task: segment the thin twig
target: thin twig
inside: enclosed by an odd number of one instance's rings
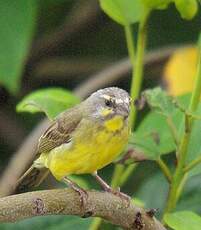
[[[201,164],[201,154],[199,154],[199,156],[188,164],[184,169],[185,174],[187,172],[188,172],[199,164]]]
[[[32,192],[16,195],[11,196],[0,199],[0,222],[12,222],[36,216],[41,216],[54,214],[59,215],[76,215],[82,217],[98,216],[107,220],[114,224],[122,227],[127,229],[140,230],[165,230],[161,223],[153,217],[148,214],[150,213],[132,204],[128,205],[127,203],[120,198],[110,193],[104,192],[91,191],[87,191],[87,200],[85,204],[81,203],[78,193],[70,189],[58,189],[54,190],[48,190]]]
[[[164,161],[160,158],[157,160],[157,162],[161,169],[167,179],[170,184],[172,180],[172,175],[168,167]]]

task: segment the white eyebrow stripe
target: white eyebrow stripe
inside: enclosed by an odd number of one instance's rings
[[[127,98],[122,99],[118,98],[120,99],[115,98],[115,102],[118,104],[127,103],[129,103],[129,98],[125,97]],[[102,95],[100,95],[100,97],[108,100],[112,99],[112,97],[106,94]]]
[[[108,100],[112,98],[108,95],[104,94],[105,95],[100,95],[101,98],[108,99]]]
[[[129,103],[129,99],[127,98],[123,99],[117,99],[115,100],[117,104],[125,103],[128,104]]]
[[[118,104],[124,103],[124,100],[120,99],[115,99],[115,102]]]

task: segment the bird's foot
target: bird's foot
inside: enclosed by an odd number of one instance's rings
[[[71,179],[65,177],[63,180],[67,185],[79,194],[81,206],[84,207],[85,207],[85,206],[87,202],[88,196],[87,191],[82,188],[74,182],[70,180]]]
[[[127,208],[130,204],[130,200],[131,198],[127,195],[119,191],[121,190],[119,188],[116,190],[112,188],[99,176],[98,175],[96,171],[94,174],[93,172],[93,175],[97,181],[101,186],[104,190],[105,191],[113,194],[119,197],[124,201],[126,201],[127,205]]]
[[[86,190],[83,189],[78,186],[72,186],[74,187],[70,187],[79,194],[81,205],[84,207],[86,205],[88,197],[88,195],[86,191]]]

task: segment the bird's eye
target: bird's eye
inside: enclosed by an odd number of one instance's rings
[[[105,101],[105,105],[109,107],[112,107],[113,105],[113,103],[111,99],[106,99]]]

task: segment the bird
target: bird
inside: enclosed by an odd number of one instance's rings
[[[111,188],[97,173],[98,170],[113,162],[124,149],[127,143],[131,131],[129,119],[131,99],[128,93],[123,89],[116,87],[110,87],[101,89],[93,93],[86,99],[79,104],[59,114],[51,123],[39,139],[37,152],[32,165],[19,179],[16,186],[16,192],[22,192],[34,187],[38,187],[50,172],[58,181],[62,181],[79,193],[82,201],[86,200],[86,191],[79,186],[67,177],[74,174],[90,174],[94,176],[97,181],[105,191],[113,193],[122,197],[127,197],[127,195]]]

